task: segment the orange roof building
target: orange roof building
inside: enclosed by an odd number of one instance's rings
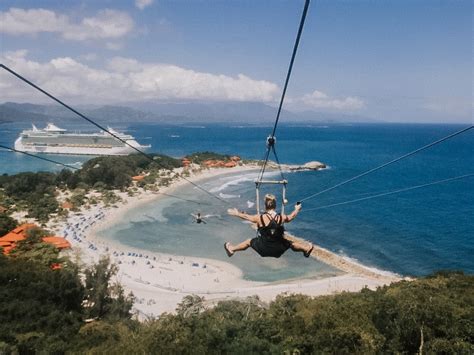
[[[36,225],[31,223],[21,225],[0,238],[0,245],[3,249],[4,254],[8,254],[16,245],[16,243],[25,239],[26,239],[26,233],[29,229],[40,228]],[[64,238],[56,236],[48,236],[41,239],[45,242],[53,245],[59,249],[63,249],[70,248],[71,244]]]
[[[0,242],[5,242],[14,243],[25,239],[27,230],[34,228],[38,228],[39,227],[34,224],[31,223],[27,224],[23,224],[17,227],[2,237],[0,238]]]
[[[64,201],[61,205],[62,208],[65,209],[71,209],[75,206],[69,201]]]
[[[9,233],[21,234],[25,234],[27,230],[37,228],[39,228],[36,224],[32,223],[26,223],[17,227]]]
[[[134,181],[141,181],[146,177],[143,175],[136,175],[138,176],[133,176],[132,179]]]
[[[25,236],[22,234],[16,234],[12,232],[10,232],[4,236],[0,238],[0,242],[10,243],[14,243],[25,239]]]
[[[63,249],[70,248],[71,246],[71,244],[65,239],[61,237],[55,236],[46,236],[48,237],[43,237],[42,240],[47,243],[54,245],[55,247],[59,249]]]

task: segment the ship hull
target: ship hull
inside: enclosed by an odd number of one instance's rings
[[[138,152],[129,146],[113,147],[85,147],[63,146],[39,145],[31,145],[23,144],[21,137],[15,141],[15,149],[21,151],[32,153],[54,154],[67,155],[90,155],[94,156],[111,155],[128,155],[132,153],[136,153]],[[143,146],[134,141],[130,141],[129,144],[134,147],[140,150],[144,150],[150,148],[150,145]]]

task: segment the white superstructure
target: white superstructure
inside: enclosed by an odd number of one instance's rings
[[[72,132],[62,129],[49,122],[44,129],[38,129],[33,125],[32,129],[21,132],[15,143],[15,149],[22,151],[30,152],[56,154],[89,155],[127,155],[136,151],[118,139],[106,132],[92,133],[80,133]],[[150,148],[150,145],[140,145],[133,136],[117,132],[110,128],[107,129],[118,137],[132,146],[140,150]]]

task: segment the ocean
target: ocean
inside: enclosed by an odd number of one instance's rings
[[[309,209],[474,172],[474,130],[470,131],[353,182],[304,202],[302,213],[286,227],[291,233],[314,242],[323,247],[374,268],[411,276],[425,275],[441,269],[460,270],[470,273],[474,272],[474,180],[469,178],[351,204],[315,210]],[[169,198],[131,212],[120,224],[102,233],[104,237],[135,247],[193,257],[209,257],[232,262],[243,270],[245,279],[271,281],[304,276],[320,277],[337,273],[334,269],[320,263],[309,263],[299,254],[288,252],[280,259],[262,259],[250,250],[228,259],[223,250],[223,241],[237,242],[255,235],[248,225],[226,215],[228,206],[254,212],[250,207],[255,201],[255,173],[247,173],[242,176],[228,175],[201,183],[230,203],[224,204],[190,185],[176,192],[180,196],[202,202],[200,206]],[[289,209],[297,201],[358,174],[463,128],[463,125],[415,124],[282,124],[278,126],[276,149],[281,163],[300,164],[315,160],[328,164],[326,170],[287,173]],[[125,130],[143,144],[151,144],[153,151],[178,157],[197,151],[211,151],[226,154],[236,154],[249,159],[261,159],[265,152],[265,138],[272,131],[270,126],[207,125],[162,125],[136,124],[126,127],[113,127]],[[15,153],[0,151],[0,173],[14,174],[21,171],[60,170],[59,166]],[[24,125],[4,124],[0,126],[0,144],[11,146]],[[80,165],[87,158],[75,156],[50,156],[64,163]],[[205,225],[193,224],[191,214],[198,211],[209,216]],[[268,190],[280,197],[281,190]]]

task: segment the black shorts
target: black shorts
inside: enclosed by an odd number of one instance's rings
[[[278,258],[287,250],[291,247],[291,241],[287,240],[282,237],[278,238],[270,237],[266,237],[259,235],[251,240],[250,245],[260,256],[265,257],[271,257]]]

